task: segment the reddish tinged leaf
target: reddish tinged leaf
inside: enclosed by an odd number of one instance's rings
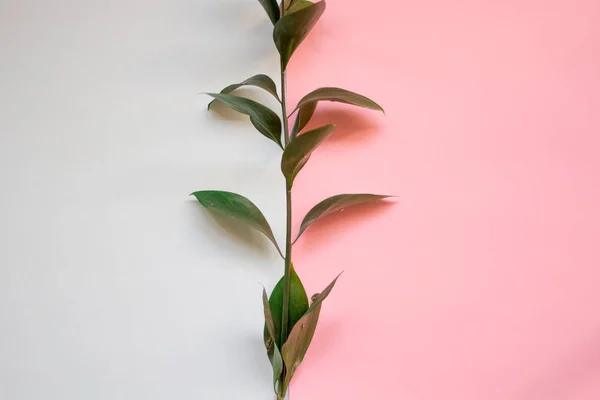
[[[339,274],[327,287],[323,292],[312,296],[312,303],[306,313],[293,328],[286,342],[282,347],[281,353],[286,367],[286,375],[283,388],[287,388],[296,370],[301,363],[310,345],[316,329],[321,309],[322,303],[330,293],[339,277]]]
[[[265,342],[267,348],[267,352],[273,368],[273,384],[276,395],[277,393],[277,383],[281,378],[284,367],[282,356],[276,343],[275,328],[271,308],[267,297],[266,290],[263,289],[263,305],[266,329],[269,336],[269,340]]]

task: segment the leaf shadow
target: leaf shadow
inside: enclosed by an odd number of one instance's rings
[[[263,370],[269,370],[271,367],[269,363],[264,343],[262,337],[262,330],[260,335],[252,334],[244,335],[244,342],[243,349],[244,357],[248,363],[252,363],[253,367],[253,374],[256,380],[260,380],[264,379]]]
[[[269,257],[275,250],[272,243],[261,233],[244,224],[209,210],[205,209],[200,205],[190,201],[195,207],[197,214],[201,220],[205,221],[208,227],[219,239],[214,239],[214,235],[203,235],[204,239],[208,236],[217,243],[222,239],[238,244],[242,244],[254,252],[263,257]]]
[[[320,315],[319,324],[315,336],[317,340],[315,340],[311,347],[313,348],[314,352],[318,352],[319,355],[328,353],[337,341],[342,330],[342,323],[340,319],[328,318],[324,319]]]
[[[327,142],[346,142],[351,143],[366,140],[378,130],[379,125],[374,118],[368,116],[365,112],[354,109],[350,106],[342,106],[342,108],[317,107],[314,115],[304,131],[305,131],[329,124],[336,124],[335,130]]]
[[[357,229],[361,221],[383,214],[390,207],[395,203],[389,199],[375,201],[352,206],[345,209],[319,219],[310,225],[302,235],[298,243],[309,248],[318,245],[326,245],[323,243],[336,237],[341,236],[351,229]]]
[[[310,365],[313,362],[318,363],[320,359],[326,359],[328,354],[335,345],[342,329],[342,325],[340,320],[330,319],[325,320],[320,317],[314,338],[311,342],[305,359],[298,369],[295,375],[295,378],[303,375],[305,371],[309,371]]]
[[[542,398],[550,400],[558,400],[572,397],[582,385],[592,381],[600,374],[600,346],[599,341],[600,333],[597,329],[596,332],[584,343],[569,354],[551,371],[533,384],[527,394],[537,398]]]

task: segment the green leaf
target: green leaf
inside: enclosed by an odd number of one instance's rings
[[[286,342],[282,347],[281,353],[287,369],[284,386],[286,390],[296,370],[303,360],[313,338],[317,325],[321,309],[322,303],[330,293],[339,277],[339,274],[327,287],[323,292],[312,296],[312,304],[305,314],[293,328]]]
[[[331,87],[324,87],[315,90],[303,97],[299,102],[295,110],[308,103],[322,101],[340,102],[374,110],[378,110],[384,112],[383,108],[372,100],[364,96],[344,89]]]
[[[263,305],[266,329],[269,336],[269,340],[265,342],[267,352],[273,368],[273,384],[276,395],[277,393],[277,381],[280,380],[284,365],[280,351],[276,343],[276,337],[277,339],[272,313],[266,291],[267,290],[263,289]]]
[[[312,117],[315,111],[318,102],[314,101],[315,102],[310,102],[300,107],[293,129],[292,130],[291,137],[293,140],[308,123]]]
[[[305,313],[309,307],[308,298],[303,285],[292,265],[290,276],[290,296],[288,312],[288,334]],[[274,342],[281,347],[281,328],[282,316],[283,300],[284,278],[282,277],[273,290],[269,299],[269,303],[272,311],[276,341]],[[265,329],[265,341],[267,338],[267,329]]]
[[[221,90],[220,94],[228,94],[243,86],[253,86],[261,88],[273,95],[279,102],[280,100],[277,92],[277,88],[275,82],[271,78],[266,75],[262,74],[258,74],[247,79],[240,83],[230,85]],[[209,111],[211,106],[217,100],[215,99],[208,104]]]
[[[247,198],[238,194],[224,191],[206,190],[208,191],[198,191],[191,194],[196,198],[200,204],[209,210],[231,219],[243,222],[258,231],[264,234],[275,246],[280,255],[283,257],[282,253],[273,234],[272,230],[262,212]]]
[[[282,68],[284,71],[292,55],[308,34],[317,22],[325,9],[325,0],[319,2],[311,4],[293,13],[287,14],[278,21],[275,25],[273,36],[277,48],[281,56]]]
[[[314,4],[313,2],[306,0],[286,0],[282,3],[282,7],[285,7],[285,14],[290,14],[297,11],[310,6]]]
[[[298,234],[294,242],[295,243],[305,230],[314,222],[318,219],[339,211],[343,211],[347,207],[359,204],[382,199],[392,197],[387,195],[365,194],[342,194],[330,197],[322,201],[312,208],[306,215],[303,220]]]
[[[236,111],[249,116],[252,123],[261,134],[277,143],[282,149],[281,134],[282,125],[279,116],[273,111],[267,107],[255,101],[229,94],[206,93],[210,96],[224,103]]]
[[[313,115],[319,101],[327,101],[344,103],[360,107],[384,112],[383,108],[372,100],[364,96],[344,89],[331,87],[326,87],[317,89],[303,97],[299,102],[293,112],[299,110],[298,114],[292,135],[299,133],[308,123]]]
[[[276,24],[280,17],[280,10],[278,5],[277,0],[259,0],[260,4],[262,5],[270,19],[273,24]]]
[[[289,188],[291,187],[296,176],[306,163],[315,149],[327,138],[331,135],[335,127],[334,125],[330,124],[312,130],[294,138],[285,149],[282,156],[281,169],[286,179]]]

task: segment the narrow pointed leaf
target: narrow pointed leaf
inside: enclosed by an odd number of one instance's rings
[[[303,97],[296,106],[296,110],[307,103],[318,101],[325,101],[340,102],[365,108],[384,112],[383,108],[372,100],[360,94],[339,88],[331,87],[324,87],[315,90]]]
[[[277,48],[281,56],[282,67],[284,71],[292,55],[308,34],[317,22],[325,9],[325,0],[309,5],[293,13],[287,14],[278,21],[275,25],[273,36]]]
[[[277,92],[277,88],[275,82],[271,78],[266,75],[262,74],[258,74],[247,79],[239,83],[230,85],[221,90],[220,94],[228,94],[243,86],[253,86],[261,88],[273,95],[279,102],[280,100]],[[218,100],[214,99],[208,105],[209,110],[213,103]]]
[[[282,347],[281,353],[287,370],[284,384],[284,388],[287,388],[296,370],[303,360],[313,338],[317,325],[321,309],[322,303],[330,293],[339,277],[339,274],[323,292],[312,296],[312,304],[305,314],[293,328],[286,342]]]
[[[277,143],[282,149],[281,138],[281,133],[282,125],[279,116],[269,108],[255,101],[241,97],[236,96],[229,94],[208,93],[208,95],[224,103],[231,108],[241,113],[249,116],[252,123],[261,134]]]
[[[260,4],[262,5],[270,19],[273,24],[276,24],[280,17],[280,10],[278,5],[277,0],[259,0]]]
[[[303,285],[292,264],[290,278],[290,296],[288,312],[288,335],[295,325],[305,313],[309,307],[308,298]],[[284,279],[282,277],[273,290],[269,299],[269,302],[273,316],[275,336],[277,345],[281,346],[281,328],[283,300]],[[267,334],[268,327],[265,327],[265,344],[268,337]]]
[[[318,322],[321,309],[321,304],[314,309],[314,310],[307,314],[297,323],[290,336],[282,348],[281,354],[286,366],[286,370],[285,379],[283,383],[284,391],[288,388],[292,378],[303,359],[314,336]]]
[[[312,117],[315,111],[316,107],[318,103],[317,101],[313,101],[305,104],[299,108],[298,113],[291,135],[292,139],[296,137],[308,123]]]
[[[283,257],[282,253],[278,245],[271,228],[261,211],[247,198],[238,194],[224,191],[206,190],[208,191],[198,191],[191,194],[196,198],[200,204],[210,211],[212,211],[228,218],[242,222],[265,235],[275,246],[280,255]]]
[[[341,273],[320,293],[314,294],[311,298],[311,304],[309,308],[306,313],[310,313],[311,312],[321,305],[322,302],[326,299],[333,289],[337,281],[342,273]]]
[[[325,87],[317,89],[303,97],[299,102],[292,113],[298,110],[298,114],[292,135],[299,133],[308,123],[312,117],[315,111],[318,101],[324,101],[339,102],[373,110],[376,110],[384,112],[383,108],[372,100],[362,95],[341,88]]]
[[[282,357],[276,342],[276,336],[274,322],[266,290],[263,289],[263,303],[265,322],[269,340],[265,342],[267,353],[271,362],[273,370],[273,383],[275,394],[277,394],[277,381],[280,380],[284,365]]]
[[[387,195],[365,194],[342,194],[333,196],[322,201],[312,208],[306,215],[303,220],[298,234],[294,242],[295,242],[310,225],[318,219],[344,209],[351,206],[359,204],[382,199],[392,197]]]
[[[327,138],[334,132],[335,125],[329,124],[302,134],[291,141],[284,151],[282,157],[281,168],[289,187],[291,187],[296,176],[306,163],[315,149]]]
[[[270,306],[267,294],[265,289],[263,287],[263,303],[265,322],[265,326],[268,334],[271,340],[275,343],[276,336],[274,323]]]

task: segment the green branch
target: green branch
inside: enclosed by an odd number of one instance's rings
[[[284,274],[284,282],[282,312],[281,335],[281,345],[287,341],[289,313],[290,293],[290,275],[292,251],[292,238],[291,234],[292,214],[292,208],[291,187],[286,183],[286,240],[285,251]],[[284,60],[282,56],[281,61],[281,110],[283,122],[283,132],[285,147],[289,145],[290,138],[286,105],[286,76]],[[281,6],[281,17],[285,17],[285,5]]]

